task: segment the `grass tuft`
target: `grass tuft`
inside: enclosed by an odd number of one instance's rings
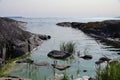
[[[75,43],[71,42],[66,42],[68,43],[62,42],[64,43],[60,44],[60,50],[71,54],[75,53]]]
[[[107,66],[103,69],[98,69],[97,72],[96,80],[120,80],[120,62],[118,61],[114,61],[109,64],[107,64]]]

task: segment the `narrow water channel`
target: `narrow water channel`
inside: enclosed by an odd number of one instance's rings
[[[82,76],[95,76],[96,72],[96,67],[95,63],[101,56],[105,55],[111,58],[116,58],[120,57],[115,53],[117,53],[120,51],[115,51],[119,49],[118,47],[117,49],[110,46],[104,45],[92,38],[83,33],[82,31],[74,29],[67,27],[61,27],[56,25],[56,23],[61,22],[67,21],[68,22],[70,21],[79,22],[98,21],[105,20],[105,18],[99,19],[84,19],[66,18],[17,18],[17,20],[21,20],[29,23],[26,25],[26,29],[32,33],[43,34],[51,35],[51,39],[43,42],[44,43],[33,51],[32,52],[30,56],[27,56],[36,62],[45,61],[50,63],[51,64],[52,64],[54,60],[47,57],[47,54],[52,50],[59,50],[60,44],[63,42],[67,42],[71,41],[75,43],[76,48],[76,52],[79,51],[81,55],[84,55],[84,53],[94,56],[92,60],[86,60],[79,58],[75,55],[74,56],[72,59],[70,59],[67,61],[58,60],[58,63],[61,64],[66,64],[71,66],[70,68],[64,71],[60,71],[55,69],[51,66],[38,66],[27,64],[17,64],[14,66],[14,70],[11,71],[10,75],[18,76],[27,78],[31,78],[33,80],[53,80],[54,73],[57,74],[65,74],[70,77],[73,77],[74,79]],[[87,70],[87,72],[84,72],[84,70]]]

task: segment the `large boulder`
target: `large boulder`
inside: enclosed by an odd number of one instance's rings
[[[20,21],[18,21],[11,19],[3,17],[0,17],[0,58],[4,59],[3,60],[11,58],[14,58],[22,55],[33,50],[36,47],[40,45],[43,41],[44,40],[50,39],[50,36],[38,34],[34,34],[30,32],[23,30],[23,28],[22,24],[24,24],[24,22]]]
[[[71,56],[72,55],[66,52],[55,50],[53,50],[48,53],[48,57],[54,58],[57,59],[65,59]]]

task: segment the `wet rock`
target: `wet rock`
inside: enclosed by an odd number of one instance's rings
[[[68,69],[69,68],[71,67],[68,65],[62,65],[52,64],[53,67],[61,71],[64,70]]]
[[[52,58],[59,59],[65,59],[71,56],[71,54],[64,52],[56,50],[53,50],[49,52],[47,56]]]
[[[47,40],[51,38],[51,36],[49,35],[38,35],[40,39],[45,40]]]
[[[98,60],[100,61],[97,61],[94,63],[98,65],[104,62],[103,60]]]
[[[102,57],[98,60],[101,61],[105,61],[109,62],[111,59],[107,57]]]
[[[98,65],[106,61],[109,62],[111,61],[109,60],[113,60],[109,58],[105,56],[106,57],[102,57],[97,61],[94,63]]]
[[[87,72],[87,70],[83,70],[83,72]]]
[[[91,77],[87,80],[96,80],[96,79]]]
[[[120,53],[116,53],[119,55],[120,55]]]
[[[40,61],[42,62],[34,63],[34,65],[39,66],[49,66],[49,63],[45,61]]]
[[[79,57],[82,58],[86,60],[88,60],[92,59],[92,55],[86,55]]]

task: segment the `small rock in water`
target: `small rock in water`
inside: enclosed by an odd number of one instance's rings
[[[111,59],[107,57],[102,57],[98,60],[104,61],[108,61],[108,63]]]
[[[37,63],[33,63],[37,66],[49,66],[49,63],[44,61]]]
[[[83,72],[87,72],[87,70],[83,70]]]
[[[92,59],[92,56],[90,55],[86,55],[79,57],[82,58],[86,60],[88,60]]]
[[[98,61],[96,61],[95,64],[99,65],[100,64],[104,62],[105,61],[100,60]]]
[[[53,67],[61,71],[63,70],[67,70],[65,69],[70,68],[70,66],[66,65],[60,65],[52,64]]]
[[[120,55],[120,53],[116,53],[119,55]]]
[[[91,77],[87,80],[95,80],[95,79]]]

